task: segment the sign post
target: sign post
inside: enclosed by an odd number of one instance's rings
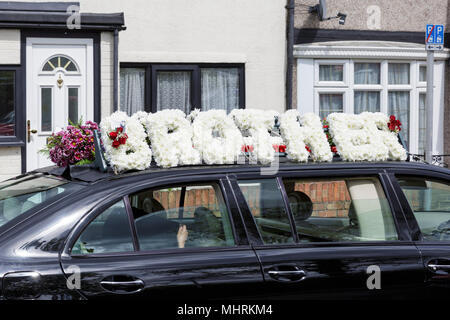
[[[426,127],[425,150],[425,161],[431,164],[433,159],[433,102],[434,80],[434,51],[439,50],[443,50],[444,46],[444,25],[436,25],[428,24],[426,28],[425,41],[427,53],[427,74],[426,78],[427,82],[426,101]]]

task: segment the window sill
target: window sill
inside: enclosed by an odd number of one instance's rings
[[[0,147],[23,147],[25,146],[25,142],[14,137],[0,137]]]

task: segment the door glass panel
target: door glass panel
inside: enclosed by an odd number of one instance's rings
[[[323,64],[319,65],[319,81],[343,81],[344,73],[343,69],[343,65],[326,65]]]
[[[14,92],[15,88],[15,71],[0,71],[0,136],[14,136],[15,132],[15,96]]]
[[[41,131],[46,132],[51,132],[52,130],[52,88],[41,88]]]
[[[291,226],[285,207],[281,192],[276,179],[260,179],[258,180],[239,180],[239,185],[257,225],[263,241],[266,244],[275,244],[290,243],[294,242]]]
[[[352,178],[350,179],[287,179],[283,180],[299,238],[301,242],[330,242],[398,240],[397,234],[392,214],[381,185],[377,178]]]
[[[77,88],[68,88],[68,102],[69,120],[74,124],[78,123],[79,119],[78,111],[79,99],[79,89]]]
[[[191,107],[191,72],[183,72],[178,71],[174,72],[157,72],[157,110],[159,111],[165,109],[179,109],[183,111],[187,114],[190,113]]]
[[[140,192],[130,196],[130,202],[132,209],[141,251],[174,248],[205,247],[215,247],[234,246],[235,242],[228,210],[223,199],[220,188],[217,184],[196,184],[168,187],[161,189],[153,189]]]
[[[450,186],[448,182],[418,177],[398,176],[397,179],[407,199],[421,230],[424,240],[433,241],[450,241]]]
[[[75,244],[72,250],[72,254],[83,254],[114,253],[135,251],[134,249],[128,215],[122,200],[119,201],[107,209],[94,220],[88,226],[82,233]]]
[[[319,97],[319,115],[321,119],[327,118],[329,114],[337,112],[343,112],[343,94],[339,93],[340,94],[320,94]]]

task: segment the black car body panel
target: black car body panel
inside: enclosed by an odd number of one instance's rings
[[[424,164],[403,162],[367,163],[334,162],[323,164],[303,164],[281,163],[279,171],[264,178],[318,177],[375,176],[380,180],[394,218],[399,240],[390,242],[300,243],[281,245],[264,245],[255,222],[238,185],[237,180],[260,177],[261,165],[197,166],[167,169],[153,168],[148,170],[117,175],[103,174],[89,182],[73,178],[68,182],[77,185],[76,191],[43,206],[37,206],[0,227],[0,273],[1,299],[76,299],[105,298],[198,299],[245,298],[270,299],[275,298],[294,299],[374,297],[387,298],[406,298],[429,297],[439,289],[439,297],[449,297],[450,271],[432,269],[432,265],[450,265],[450,242],[425,243],[413,213],[395,178],[397,174],[403,174],[435,177],[449,182],[450,170]],[[112,203],[134,192],[148,188],[197,181],[216,181],[220,187],[230,214],[236,243],[234,247],[171,249],[148,252],[140,251],[118,254],[72,255],[71,249],[78,236],[95,217]],[[366,285],[368,266],[380,266],[383,278],[381,290],[369,290]],[[80,270],[82,288],[69,288],[74,270]],[[301,277],[287,279],[272,271],[296,271]],[[38,170],[46,176],[54,172],[54,167]],[[117,281],[122,282],[124,286],[108,287]],[[287,211],[291,212],[284,193]]]

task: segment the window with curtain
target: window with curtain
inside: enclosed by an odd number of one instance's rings
[[[304,82],[312,81],[314,91],[310,96],[308,92],[303,94],[307,98],[305,102],[299,100],[299,109],[305,108],[313,111],[323,118],[334,112],[342,112],[359,114],[363,112],[380,112],[397,117],[402,123],[402,129],[401,134],[408,147],[410,153],[423,154],[425,143],[426,122],[425,111],[426,70],[425,61],[412,60],[408,61],[385,60],[331,59],[313,59],[314,71],[312,76],[298,75],[299,86]],[[301,59],[298,70],[302,70]],[[303,70],[308,70],[306,62]],[[307,105],[312,102],[313,106]]]
[[[410,64],[408,63],[389,63],[388,70],[388,83],[391,85],[405,85],[410,84]]]
[[[407,146],[409,146],[409,137],[408,132],[409,134],[410,106],[410,91],[390,91],[388,97],[388,106],[389,114],[394,115],[401,121],[402,125],[402,131],[406,133],[402,136]]]
[[[336,65],[331,65],[321,64],[319,67],[319,81],[332,81],[339,82],[344,80],[344,76],[343,65],[340,64]]]
[[[191,112],[191,73],[184,71],[157,72],[157,111],[168,109],[179,109],[183,111],[187,114]]]
[[[121,110],[126,112],[129,116],[139,111],[144,111],[145,107],[145,68],[121,68],[120,73],[120,102]]]
[[[319,96],[320,104],[320,108],[319,115],[321,119],[327,118],[329,114],[337,112],[343,112],[343,94],[336,94],[326,93],[324,94],[320,94]]]
[[[233,109],[239,108],[239,70],[235,68],[201,68],[201,94],[202,108],[203,110],[216,109],[225,109],[228,113]]]
[[[245,95],[244,66],[232,64],[157,64],[125,63],[120,66],[120,109],[126,112],[130,115],[138,111],[154,112],[165,109],[179,109],[188,114],[195,108],[199,108],[203,110],[222,109],[229,112],[233,109],[245,107]]]
[[[420,93],[419,96],[419,134],[418,153],[420,154],[424,154],[425,149],[426,129],[426,94],[424,93]]]

